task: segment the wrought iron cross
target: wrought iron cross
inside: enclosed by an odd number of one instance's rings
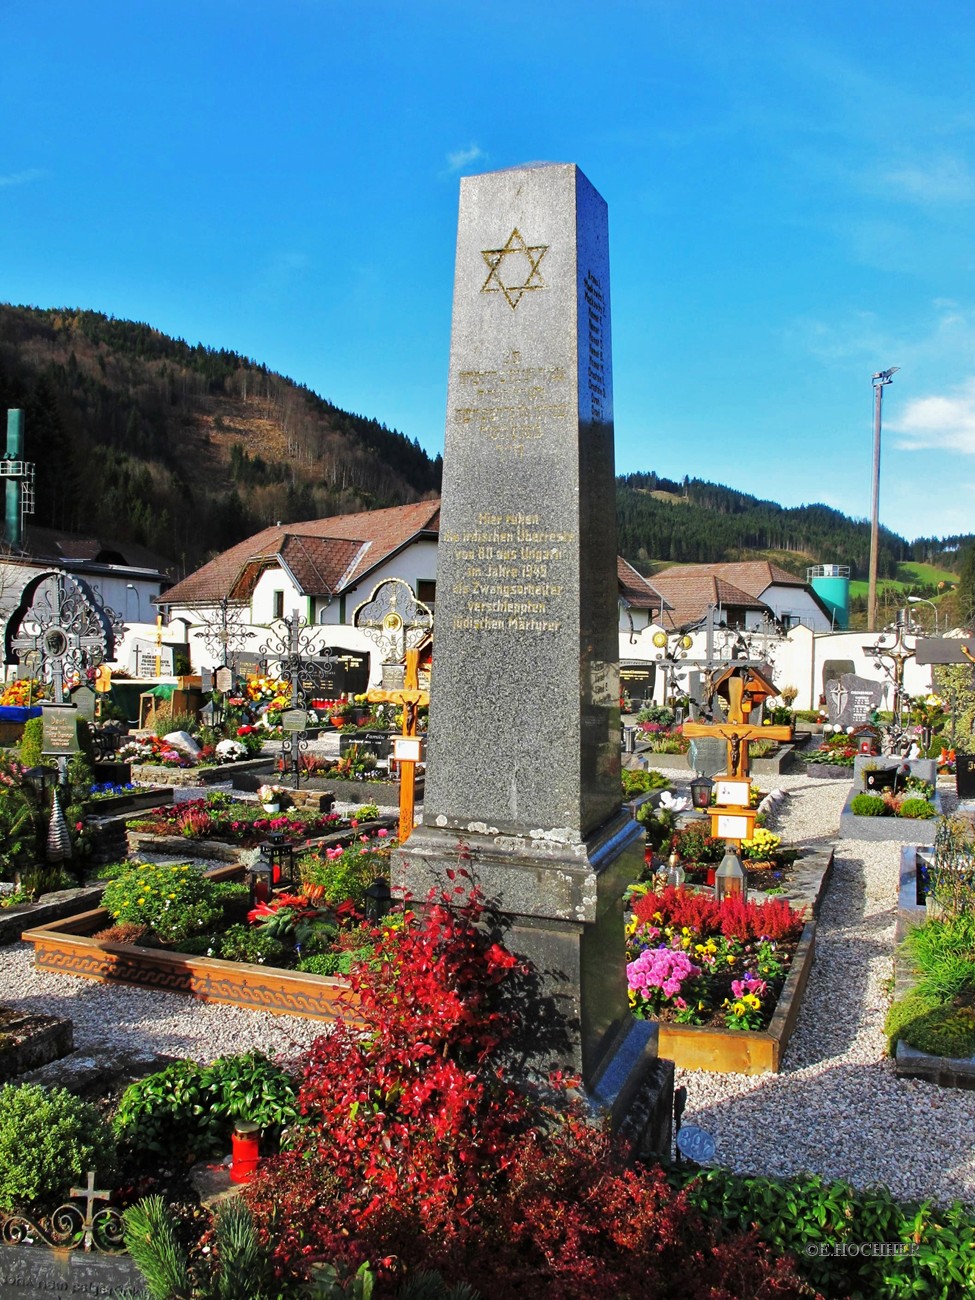
[[[64,703],[68,674],[81,678],[86,670],[114,657],[116,639],[125,628],[121,618],[115,611],[100,603],[86,583],[61,571],[51,571],[31,580],[24,589],[20,605],[10,614],[5,631],[6,660],[30,665],[41,679],[52,685],[55,702]]]
[[[272,627],[270,637],[260,648],[260,654],[277,662],[279,676],[288,680],[291,687],[292,706],[308,707],[311,701],[326,690],[331,671],[340,660],[329,647],[315,648],[314,643],[317,630],[312,627],[295,611],[277,622],[284,628]]]
[[[87,1176],[87,1186],[83,1188],[71,1188],[69,1193],[72,1198],[80,1198],[85,1200],[86,1206],[83,1224],[84,1234],[84,1247],[86,1251],[90,1250],[93,1240],[93,1228],[95,1217],[93,1210],[95,1202],[99,1200],[109,1201],[111,1197],[111,1190],[96,1190],[94,1186],[95,1174],[93,1170],[89,1170]]]

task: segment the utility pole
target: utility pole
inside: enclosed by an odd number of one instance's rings
[[[872,378],[875,395],[874,403],[873,476],[867,619],[867,631],[875,631],[877,618],[877,582],[879,527],[879,501],[881,433],[882,396],[884,386],[891,383],[893,375],[900,367],[893,367],[887,370],[875,373]]]

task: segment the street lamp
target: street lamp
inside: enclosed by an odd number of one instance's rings
[[[934,611],[934,625],[935,635],[938,636],[940,632],[939,625],[939,612],[936,603],[929,599],[916,596],[908,596],[906,601],[910,604],[925,603],[930,605]]]
[[[898,371],[900,367],[893,367],[887,370],[875,373],[872,377],[872,383],[875,391],[874,410],[873,475],[868,597],[867,631],[876,631],[878,546],[879,528],[879,495],[882,395],[884,386],[892,382],[892,375]]]

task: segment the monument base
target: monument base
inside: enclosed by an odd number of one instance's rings
[[[643,828],[622,811],[584,841],[574,841],[556,832],[510,835],[492,833],[490,828],[418,827],[393,856],[393,892],[422,903],[432,891],[449,894],[461,881],[446,874],[463,872],[480,891],[507,948],[526,961],[526,969],[509,981],[508,995],[519,1009],[531,1008],[530,1021],[508,1051],[508,1065],[515,1077],[530,1085],[544,1085],[553,1070],[581,1078],[589,1102],[619,1129],[653,1075],[657,1076],[652,1123],[642,1122],[639,1129],[654,1132],[653,1146],[667,1144],[658,1154],[668,1157],[674,1074],[658,1068],[654,1030],[629,1014],[625,968],[624,891],[643,869]]]

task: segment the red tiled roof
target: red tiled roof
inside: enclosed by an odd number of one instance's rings
[[[214,601],[233,593],[235,599],[247,600],[264,560],[280,561],[291,571],[306,594],[334,594],[355,583],[384,560],[423,533],[435,538],[439,527],[440,501],[436,499],[404,506],[269,527],[222,553],[167,591],[164,603],[189,605]]]
[[[667,621],[675,628],[684,627],[701,619],[706,614],[709,604],[720,605],[724,611],[767,610],[767,606],[744,590],[716,576],[704,566],[677,566],[654,575],[654,584],[669,603],[670,611]]]
[[[757,598],[771,585],[802,587],[807,585],[803,579],[766,560],[676,565],[662,571],[668,575],[680,575],[705,572],[724,580]]]
[[[225,551],[165,592],[165,605],[207,604],[225,597],[242,602],[248,601],[262,572],[270,565],[280,565],[290,572],[304,595],[337,595],[347,588],[359,585],[366,575],[393,554],[421,536],[435,539],[439,530],[440,500],[436,499],[411,505],[270,527]],[[670,608],[665,598],[627,562],[618,557],[617,570],[621,594],[634,608]]]
[[[617,556],[617,571],[620,594],[631,607],[643,609],[655,609],[662,610],[669,607],[660,592],[631,565],[624,558]]]

